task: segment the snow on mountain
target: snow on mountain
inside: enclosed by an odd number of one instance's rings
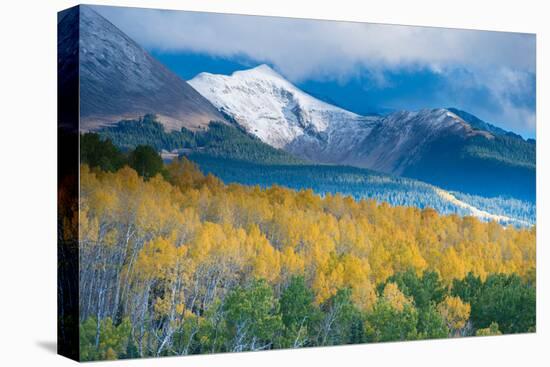
[[[458,116],[446,109],[424,109],[419,111],[400,111],[380,118],[375,126],[359,146],[355,146],[355,155],[350,157],[347,163],[358,166],[370,168],[378,171],[400,175],[411,165],[420,159],[425,152],[425,148],[442,137],[452,136],[462,139],[478,135],[490,139],[494,137],[486,131],[475,130]]]
[[[252,69],[235,72],[230,76],[201,73],[188,82],[219,109],[229,115],[249,132],[255,135],[268,144],[316,161],[332,161],[335,154],[341,158],[370,131],[373,118],[363,117],[319,100],[305,93],[288,81],[267,65],[261,65]]]
[[[446,201],[453,205],[465,210],[470,214],[468,215],[474,216],[484,221],[495,221],[499,223],[506,224],[511,224],[526,227],[533,225],[534,221],[530,221],[505,215],[498,214],[494,214],[484,210],[478,208],[474,206],[456,198],[456,196],[449,192],[440,188],[434,187],[436,194]]]
[[[465,135],[488,133],[484,132],[475,132],[458,116],[446,109],[423,110],[416,112],[402,111],[393,113],[385,117],[375,116],[362,116],[319,100],[302,91],[267,65],[261,65],[252,69],[235,72],[230,76],[201,73],[188,82],[219,109],[230,116],[248,131],[270,145],[316,162],[346,164],[375,169],[383,172],[400,174],[425,144],[443,133]]]

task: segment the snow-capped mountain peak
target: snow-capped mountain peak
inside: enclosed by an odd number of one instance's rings
[[[259,78],[260,77],[269,77],[283,81],[286,81],[284,77],[283,77],[271,67],[269,65],[265,64],[261,64],[251,69],[237,71],[233,74],[239,75],[241,74],[250,75],[257,74]]]
[[[309,137],[323,135],[330,135],[333,130],[345,127],[347,131],[354,128],[361,129],[365,127],[364,118],[356,114],[319,100],[302,91],[267,65],[263,64],[251,69],[238,71],[228,76],[205,73],[199,74],[189,82],[196,90],[208,99],[218,108],[229,115],[250,132],[268,144],[278,148],[284,148],[298,139],[305,139]]]

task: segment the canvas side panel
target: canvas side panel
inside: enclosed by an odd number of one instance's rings
[[[60,355],[79,361],[79,281],[78,232],[79,227],[78,218],[79,146],[78,142],[79,110],[79,6],[58,13],[58,163],[58,300],[57,348]]]

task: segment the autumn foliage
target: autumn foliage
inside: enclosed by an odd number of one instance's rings
[[[473,217],[443,216],[430,209],[398,207],[336,195],[319,196],[310,190],[296,191],[275,186],[266,189],[237,185],[225,185],[213,176],[204,176],[193,163],[183,158],[168,165],[163,174],[144,178],[127,166],[112,172],[80,166],[80,319],[86,359],[134,357],[264,349],[473,334],[470,318],[470,302],[450,294],[454,281],[460,281],[469,274],[483,283],[490,274],[514,274],[526,280],[535,265],[535,228],[517,228],[482,222]],[[404,277],[400,273],[419,280],[416,289]],[[490,330],[493,335],[499,332],[494,324]]]

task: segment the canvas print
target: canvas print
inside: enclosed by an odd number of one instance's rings
[[[59,353],[74,359],[87,361],[237,352],[536,332],[536,35],[530,34],[133,8],[81,5],[58,13],[59,258],[58,306]]]

